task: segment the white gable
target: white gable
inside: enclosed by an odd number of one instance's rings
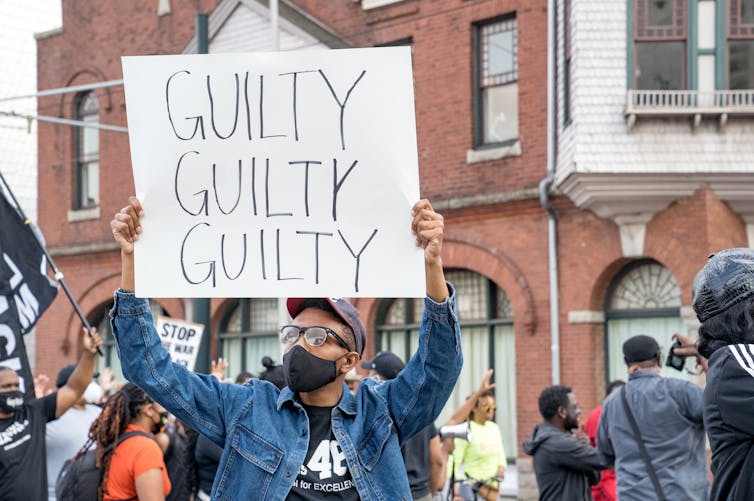
[[[236,4],[230,15],[214,34],[210,36],[209,53],[246,52],[272,51],[272,34],[268,8],[251,1],[245,2],[241,1]],[[279,21],[279,36],[280,50],[317,49],[324,49],[329,48],[311,35],[280,16]]]

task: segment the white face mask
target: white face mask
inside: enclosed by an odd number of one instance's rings
[[[103,393],[102,388],[97,383],[92,381],[85,390],[84,394],[84,398],[86,402],[91,404],[95,404],[99,403],[102,397]]]

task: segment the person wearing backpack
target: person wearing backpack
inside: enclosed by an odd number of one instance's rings
[[[153,435],[163,432],[167,419],[167,411],[150,398],[136,384],[128,383],[109,399],[98,418],[93,422],[89,434],[89,441],[72,463],[84,458],[91,443],[96,443],[96,467],[100,470],[101,478],[97,493],[81,492],[77,494],[81,500],[98,499],[109,501],[138,499],[142,501],[163,501],[170,491],[171,486],[163,456],[164,452]],[[65,467],[58,480],[59,484],[68,476]],[[80,483],[72,480],[71,484]],[[57,491],[62,490],[60,484]]]

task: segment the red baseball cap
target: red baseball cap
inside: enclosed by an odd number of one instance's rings
[[[340,319],[353,330],[356,346],[356,351],[362,356],[366,342],[366,335],[364,326],[360,318],[359,312],[353,305],[343,298],[319,298],[330,304]],[[295,318],[302,310],[301,306],[306,300],[314,298],[287,298],[287,308],[291,317]]]

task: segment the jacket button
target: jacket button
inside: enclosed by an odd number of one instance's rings
[[[285,476],[288,477],[292,476],[291,475],[291,471],[289,470],[288,470],[285,472]]]

